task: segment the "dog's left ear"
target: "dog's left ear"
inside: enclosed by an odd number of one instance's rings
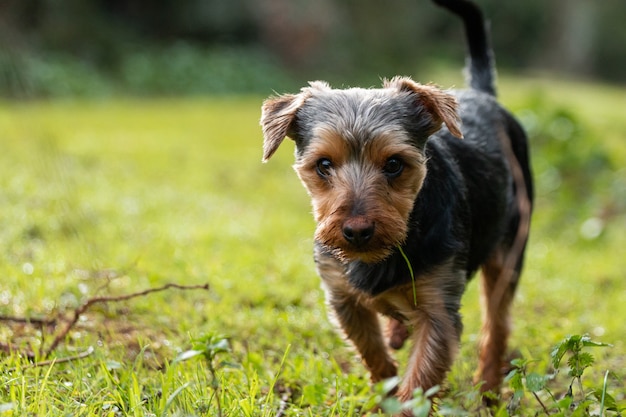
[[[391,80],[385,82],[385,87],[398,89],[416,94],[419,101],[433,118],[433,123],[428,134],[432,134],[439,130],[443,122],[452,135],[458,138],[463,138],[459,125],[460,119],[457,110],[458,105],[455,97],[432,85],[426,85],[420,84],[407,77],[396,77]]]

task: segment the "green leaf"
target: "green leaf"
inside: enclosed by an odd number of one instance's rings
[[[603,400],[604,400],[604,405],[606,409],[612,410],[616,410],[617,404],[615,398],[611,396],[608,392],[606,392],[601,389],[594,389],[592,393],[595,398],[596,398],[599,403]]]
[[[218,353],[223,353],[228,352],[230,351],[230,347],[228,343],[228,340],[226,338],[215,341],[207,346],[207,350],[211,351],[214,355]]]
[[[564,397],[556,402],[557,407],[561,410],[569,410],[571,407],[573,400],[572,396],[566,395]]]
[[[569,416],[572,417],[586,417],[590,416],[589,412],[589,408],[593,406],[594,405],[594,401],[587,400],[576,403],[574,409]]]
[[[523,369],[527,366],[528,362],[529,361],[524,358],[515,358],[510,362],[514,367],[519,369]]]
[[[518,374],[521,372],[517,369],[512,369],[512,370],[508,372],[504,379],[505,382],[509,382],[514,376]]]
[[[588,336],[586,336],[582,338],[582,342],[583,346],[588,347],[612,347],[612,345],[610,344],[599,342],[592,341]]]
[[[469,416],[470,414],[462,409],[447,405],[445,405],[440,407],[437,411],[436,415],[442,416],[446,416],[459,417]]]
[[[425,402],[421,403],[415,405],[415,406],[411,407],[412,414],[416,417],[427,417],[430,415],[431,409],[431,404],[430,400]]]
[[[105,364],[107,370],[110,371],[123,369],[124,367],[121,363],[116,361],[111,360],[107,360]]]
[[[402,409],[402,405],[399,400],[395,397],[387,397],[381,401],[380,406],[384,411],[386,413],[392,414],[396,414],[400,412]]]
[[[437,385],[435,385],[427,390],[423,395],[425,396],[423,397],[429,398],[436,394],[438,391],[439,393],[440,387]]]
[[[181,353],[174,359],[173,363],[177,363],[185,361],[197,356],[205,354],[204,353],[204,351],[200,350],[188,350]]]
[[[581,352],[576,355],[573,355],[568,361],[568,365],[570,368],[569,375],[577,378],[581,377],[585,369],[589,367],[593,364],[595,360],[593,356],[586,352]]]
[[[382,381],[378,384],[377,383],[377,387],[383,395],[385,395],[389,394],[392,390],[396,388],[400,382],[400,377],[396,376],[389,378]]]
[[[217,367],[219,368],[238,369],[242,369],[242,365],[238,363],[224,360],[226,361],[220,361]]]
[[[568,345],[567,345],[566,341],[562,341],[562,342],[556,345],[551,352],[552,364],[555,369],[559,369],[561,361],[568,349]]]
[[[522,374],[520,372],[513,370],[515,371],[511,371],[511,373],[515,372],[513,375],[509,374],[511,376],[509,380],[509,385],[513,390],[518,391],[524,391],[524,387],[522,378]]]
[[[545,388],[545,377],[534,372],[531,372],[526,377],[526,387],[529,391],[537,393]]]

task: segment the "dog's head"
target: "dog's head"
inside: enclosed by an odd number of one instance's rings
[[[284,95],[266,100],[263,104],[261,122],[264,135],[264,162],[272,156],[287,135],[296,143],[296,160],[294,168],[311,196],[314,216],[317,223],[315,239],[342,261],[360,260],[366,263],[374,263],[384,260],[394,248],[404,242],[408,229],[408,220],[418,193],[426,176],[426,161],[423,151],[428,137],[440,129],[443,122],[454,136],[462,137],[458,124],[457,106],[454,97],[435,87],[416,83],[408,78],[398,77],[384,83],[381,89],[333,89],[323,82],[314,82],[294,95]]]

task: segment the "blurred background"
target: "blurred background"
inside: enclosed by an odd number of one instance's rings
[[[464,46],[459,21],[425,0],[320,0],[0,0],[0,95],[9,98],[76,96],[104,96],[118,93],[144,95],[215,94],[283,92],[297,88],[310,79],[325,79],[336,85],[378,84],[378,78],[401,74],[425,81],[419,74],[432,74],[440,68],[460,68]],[[492,22],[493,40],[500,72],[553,74],[618,83],[626,83],[626,26],[623,22],[626,6],[624,0],[536,0],[516,1],[478,0]]]

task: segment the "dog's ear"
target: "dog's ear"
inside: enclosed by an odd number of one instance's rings
[[[459,125],[460,119],[457,110],[457,102],[455,97],[432,85],[426,85],[420,84],[407,77],[396,77],[389,81],[385,81],[384,86],[388,88],[395,88],[416,94],[419,101],[434,119],[428,135],[433,134],[441,128],[441,124],[444,123],[452,135],[458,138],[463,138]]]
[[[264,101],[262,108],[262,113],[260,121],[262,128],[264,137],[263,154],[263,162],[266,162],[275,152],[283,141],[286,136],[295,139],[293,130],[296,113],[303,105],[306,100],[316,92],[330,91],[330,85],[322,81],[309,82],[309,86],[302,88],[299,94],[287,94],[276,97],[271,97]]]
[[[292,94],[287,94],[281,96],[268,98],[262,105],[262,112],[260,122],[263,132],[264,137],[263,152],[263,162],[266,162],[276,151],[286,136],[288,136],[294,120],[296,112],[305,101],[301,98],[301,94],[296,95]]]

